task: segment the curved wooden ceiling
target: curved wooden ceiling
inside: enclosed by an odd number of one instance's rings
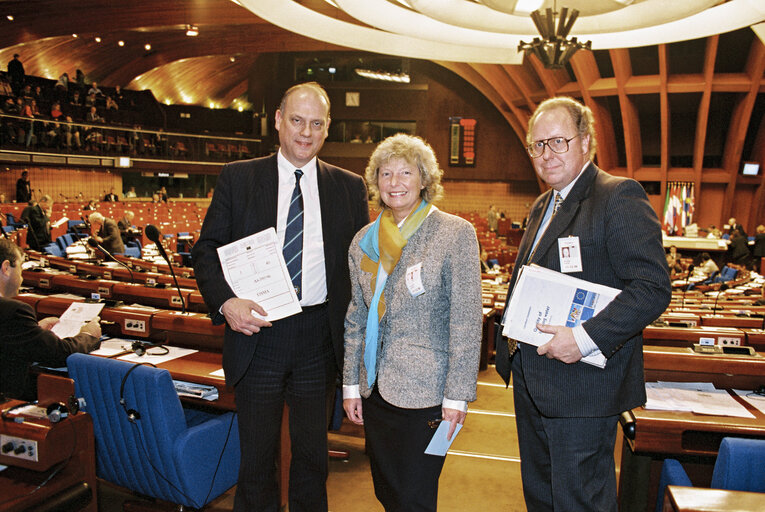
[[[765,164],[765,45],[746,28],[730,35],[716,35],[701,41],[640,48],[577,52],[566,70],[547,70],[532,56],[519,65],[477,64],[438,62],[473,85],[492,102],[523,142],[528,119],[539,101],[560,93],[581,98],[594,111],[598,125],[598,164],[612,172],[661,184],[662,195],[669,180],[693,181],[700,193],[720,200],[719,215],[722,219],[740,210],[738,197],[757,206],[746,210],[752,221],[764,218],[765,184],[759,177],[755,187],[737,177],[742,156]],[[268,23],[230,0],[133,0],[119,3],[100,0],[0,0],[5,18],[0,19],[0,62],[7,63],[15,52],[21,54],[27,73],[52,78],[81,68],[90,79],[109,85],[152,90],[158,100],[209,106],[210,100],[225,107],[246,91],[252,64],[260,52],[306,52],[348,49],[291,33]],[[344,15],[321,0],[301,0],[340,18]],[[720,161],[708,162],[709,143],[720,140]],[[684,54],[689,51],[701,55],[698,66],[684,65]],[[689,161],[674,161],[677,147],[688,144]],[[185,36],[186,24],[199,26],[198,37]],[[675,126],[684,126],[688,133],[678,133]],[[676,120],[687,117],[692,121],[683,125]],[[655,155],[655,160],[646,161],[646,154]]]

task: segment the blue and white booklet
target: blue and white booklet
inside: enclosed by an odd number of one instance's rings
[[[506,315],[503,319],[503,336],[536,346],[540,346],[548,342],[554,335],[539,331],[536,327],[538,323],[550,325],[564,325],[568,327],[574,327],[583,323],[597,314],[619,294],[621,290],[583,280],[536,265],[525,265],[522,269],[508,304]],[[585,357],[581,361],[601,368],[605,367],[606,357],[598,350]]]

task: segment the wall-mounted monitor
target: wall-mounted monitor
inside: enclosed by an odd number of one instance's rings
[[[760,164],[756,162],[744,162],[741,170],[741,174],[745,176],[759,176],[760,172]]]

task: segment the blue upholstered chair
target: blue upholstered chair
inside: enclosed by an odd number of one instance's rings
[[[72,354],[67,360],[69,375],[74,379],[77,396],[86,399],[84,410],[92,416],[96,443],[97,474],[100,478],[144,495],[189,507],[200,508],[220,495],[236,483],[239,467],[239,435],[235,413],[216,415],[183,408],[177,395],[169,371],[146,366],[137,366],[123,361],[82,354]]]
[[[715,463],[710,487],[716,489],[756,492],[765,492],[765,439],[748,439],[727,437],[722,440]],[[656,508],[656,512],[662,512],[665,490],[667,485],[694,487],[679,461],[672,459],[666,459],[663,464],[659,485]]]

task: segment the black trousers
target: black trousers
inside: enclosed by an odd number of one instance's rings
[[[528,393],[522,369],[522,355],[519,350],[514,356],[512,366],[515,410],[521,461],[521,472],[525,502],[529,511],[540,512],[578,512],[586,510],[593,512],[617,512],[617,503],[614,452],[618,416],[596,417],[572,417],[552,418],[541,415]]]
[[[262,511],[277,512],[279,508],[276,462],[284,402],[289,407],[289,427],[292,453],[289,488],[289,508],[291,512],[327,512],[326,480],[328,475],[328,467],[326,394],[335,384],[335,367],[326,306],[315,306],[297,315],[273,322],[273,327],[262,329],[258,336],[256,350],[248,370],[235,389],[235,393],[240,433],[241,463],[234,510],[244,512]]]
[[[375,387],[370,398],[362,400],[362,407],[367,447],[376,496],[387,512],[437,511],[438,480],[444,463],[444,457],[429,455],[425,455],[424,451],[432,438],[438,423],[442,416],[441,405],[423,409],[403,409],[386,402],[380,395]]]

